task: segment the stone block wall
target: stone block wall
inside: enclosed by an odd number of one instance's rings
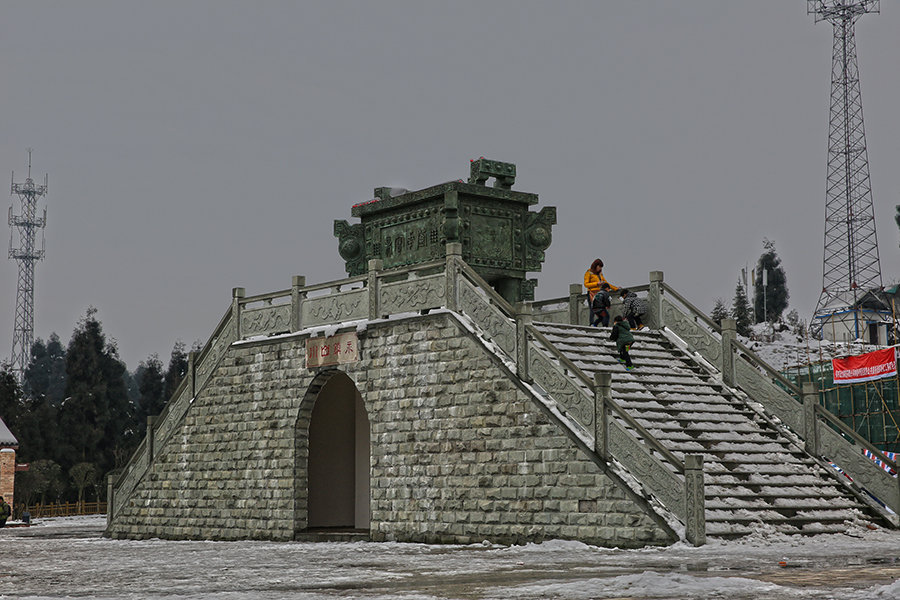
[[[658,525],[587,457],[517,384],[514,378],[449,314],[435,314],[372,325],[360,337],[361,361],[340,368],[354,381],[363,398],[371,429],[371,537],[375,540],[464,543],[486,540],[507,543],[558,538],[625,547],[671,543],[671,533]],[[197,396],[180,429],[158,454],[149,472],[106,533],[114,537],[142,538],[290,540],[306,526],[306,484],[304,442],[316,392],[329,372],[306,370],[304,336],[231,346],[207,388]]]

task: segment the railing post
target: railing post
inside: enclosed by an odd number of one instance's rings
[[[187,388],[190,394],[189,398],[194,398],[196,394],[196,367],[198,351],[190,351],[188,354],[188,367],[187,376],[189,380]]]
[[[291,332],[298,332],[302,327],[302,303],[305,299],[305,294],[300,291],[306,284],[306,280],[305,276],[296,275],[292,277],[291,300]]]
[[[515,304],[516,328],[516,365],[518,377],[523,381],[528,383],[532,382],[529,370],[528,344],[527,327],[531,325],[533,318],[533,308],[531,302],[523,302]]]
[[[594,374],[594,451],[603,461],[608,462],[609,458],[608,449],[608,418],[607,399],[611,399],[611,373],[599,372]]]
[[[378,277],[379,273],[383,268],[383,261],[380,259],[370,259],[368,262],[367,282],[368,292],[368,313],[369,320],[374,320],[381,317],[379,303],[379,282]]]
[[[155,454],[155,434],[154,430],[157,419],[157,416],[151,415],[147,415],[147,423],[146,438],[148,457],[148,464],[153,461]]]
[[[107,478],[107,527],[112,522],[114,515],[114,498],[115,480],[115,476],[111,474]]]
[[[241,307],[240,302],[245,296],[245,288],[239,287],[232,288],[232,319],[234,323],[236,338],[238,340],[242,339],[240,318],[241,314]]]
[[[580,304],[579,297],[582,290],[582,284],[570,284],[569,289],[569,323],[575,325],[579,325]]]
[[[706,541],[705,520],[705,499],[703,466],[704,460],[703,454],[687,454],[684,456],[685,462],[685,533],[687,540],[695,546],[703,545]]]
[[[804,444],[804,449],[811,455],[817,458],[820,456],[817,429],[817,421],[816,412],[819,402],[818,388],[815,382],[803,382],[801,394],[803,406]]]
[[[448,310],[458,311],[458,270],[457,261],[461,260],[462,250],[462,244],[458,242],[446,243],[446,264],[445,268],[446,284],[446,302]]]
[[[734,357],[733,342],[736,338],[736,323],[735,319],[725,318],[721,320],[721,341],[722,345],[721,352],[721,362],[720,367],[724,384],[729,386],[734,387],[735,383],[734,370]]]
[[[664,276],[662,271],[651,271],[649,274],[650,285],[648,295],[650,322],[649,326],[654,329],[661,330],[665,326],[662,313],[663,282]]]

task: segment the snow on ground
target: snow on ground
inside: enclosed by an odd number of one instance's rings
[[[803,537],[777,534],[761,529],[754,535],[736,542],[713,542],[697,549],[683,544],[638,550],[603,549],[572,541],[556,541],[520,546],[500,546],[487,543],[465,546],[386,543],[215,542],[147,540],[110,540],[100,537],[106,521],[101,517],[38,520],[33,527],[0,529],[0,599],[102,598],[203,600],[210,599],[342,598],[424,600],[451,599],[695,599],[706,598],[794,600],[842,598],[847,600],[900,599],[900,532],[857,528],[848,535]]]
[[[835,358],[857,355],[873,351],[883,347],[863,343],[862,339],[854,342],[834,342],[812,339],[787,331],[776,332],[769,323],[761,323],[752,326],[752,338],[738,337],[741,342],[771,366],[779,370],[821,362],[828,362]]]

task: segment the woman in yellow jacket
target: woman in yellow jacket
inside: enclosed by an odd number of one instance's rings
[[[602,274],[603,262],[599,258],[594,260],[590,267],[586,272],[584,276],[584,284],[588,292],[588,304],[590,305],[593,300],[595,294],[599,291],[601,283],[609,283]],[[610,291],[617,291],[619,288],[610,284]]]

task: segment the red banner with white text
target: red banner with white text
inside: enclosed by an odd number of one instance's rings
[[[897,364],[895,348],[888,348],[860,355],[832,360],[834,379],[835,384],[843,384],[864,382],[887,377],[897,376]]]

